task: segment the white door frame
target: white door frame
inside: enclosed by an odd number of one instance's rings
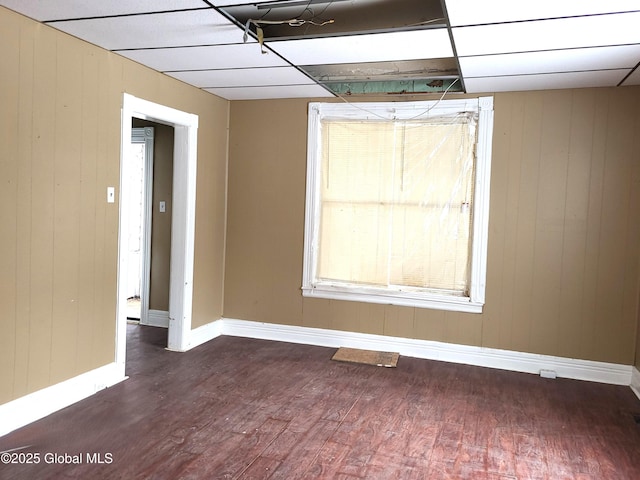
[[[128,198],[127,191],[121,187],[128,173],[128,164],[124,161],[127,146],[131,139],[132,117],[153,121],[174,127],[174,151],[170,277],[168,350],[184,351],[188,350],[191,328],[195,224],[197,143],[198,116],[135,97],[125,93],[123,97],[121,140],[119,224],[118,245],[118,267],[116,337],[116,362],[124,373],[126,350],[126,287],[127,257],[126,252],[127,224],[124,220]]]

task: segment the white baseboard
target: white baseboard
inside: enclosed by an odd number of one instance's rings
[[[40,419],[54,412],[73,404],[102,390],[122,381],[127,378],[124,374],[124,366],[115,363],[111,363],[46,388],[37,391],[4,404],[0,405],[0,436]]]
[[[124,366],[112,363],[27,395],[14,400],[0,406],[0,437],[86,398],[127,378],[124,374]],[[188,349],[194,348],[221,335],[222,329],[222,320],[218,320],[192,330],[189,337]],[[155,318],[160,318],[164,312],[150,310],[149,321],[149,326],[165,326],[154,324],[152,312],[160,312]],[[168,326],[168,315],[166,328]]]
[[[223,318],[222,323],[222,335],[239,336],[329,347],[345,347],[397,352],[405,356],[529,373],[538,374],[543,370],[552,371],[559,377],[575,379],[627,386],[631,384],[632,366],[528,353],[438,342],[314,328],[263,323]]]
[[[169,328],[169,312],[167,311],[153,310],[149,309],[147,320],[149,321],[145,325],[165,328]]]
[[[632,369],[631,381],[630,386],[632,390],[640,400],[640,372],[637,367],[633,366]]]
[[[292,326],[223,318],[191,330],[188,343],[189,350],[222,335],[245,337],[336,348],[345,347],[397,352],[404,356],[538,374],[542,371],[553,371],[559,377],[630,386],[640,399],[640,371],[632,366],[511,351],[430,341],[297,326]],[[81,400],[99,391],[126,379],[123,365],[112,363],[25,396],[0,406],[0,436],[35,421]]]
[[[198,346],[221,335],[222,335],[223,324],[223,320],[221,319],[193,329],[190,333],[187,350],[189,350]]]

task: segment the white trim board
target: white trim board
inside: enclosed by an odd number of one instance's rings
[[[92,395],[99,391],[112,386],[126,379],[119,365],[114,362],[37,391],[4,404],[0,405],[0,436],[5,435],[14,430],[36,421]]]
[[[124,364],[114,362],[16,399],[4,404],[0,405],[0,437],[80,401],[104,389],[112,386],[128,378],[124,373]],[[200,345],[221,335],[222,329],[222,320],[218,320],[196,328],[190,331],[183,350],[177,350],[167,347],[168,350],[184,352]],[[168,312],[150,310],[158,313],[158,317],[166,318],[168,327]]]
[[[147,323],[140,322],[140,324],[145,325],[157,327],[168,328],[169,326],[169,311],[164,311],[149,309],[147,317]]]
[[[632,390],[640,400],[640,371],[634,366],[632,369],[631,379],[630,386]]]
[[[117,315],[116,326],[116,361],[124,369],[126,350],[126,283],[122,273],[127,271],[127,257],[124,253],[124,247],[128,232],[128,226],[125,215],[128,202],[128,193],[122,187],[128,172],[129,165],[126,161],[126,146],[130,143],[132,118],[139,118],[169,125],[174,127],[173,178],[173,208],[171,228],[171,256],[170,265],[171,273],[169,293],[169,321],[168,344],[170,349],[180,351],[188,350],[188,340],[191,329],[195,225],[198,116],[166,106],[158,104],[124,93],[122,103],[119,220],[118,245],[118,292],[116,304]]]
[[[388,102],[356,103],[352,104],[312,102],[308,106],[308,137],[302,292],[303,296],[353,301],[432,308],[443,310],[481,313],[485,302],[487,242],[488,230],[492,136],[493,128],[493,96],[474,98],[400,103]],[[475,163],[469,154],[459,162],[474,164],[473,197],[468,199],[471,203],[471,231],[468,236],[474,240],[469,251],[469,291],[460,296],[442,290],[438,292],[427,288],[403,288],[399,285],[368,286],[352,283],[347,278],[327,280],[318,276],[322,238],[320,226],[323,209],[321,173],[325,157],[326,142],[331,142],[322,126],[325,121],[360,120],[383,119],[388,122],[403,121],[442,115],[457,115],[464,112],[477,114],[477,123],[470,120],[466,127],[470,143],[475,136]]]
[[[529,373],[538,374],[543,370],[552,371],[559,377],[604,383],[629,386],[632,378],[632,366],[520,352],[438,342],[314,328],[263,323],[224,318],[222,322],[222,335],[238,336],[330,347],[345,347],[397,352],[405,356]]]
[[[632,366],[470,346],[447,343],[297,326],[292,326],[223,318],[190,330],[183,352],[223,335],[253,338],[335,348],[346,347],[398,352],[404,356],[537,374],[544,370],[552,370],[560,377],[604,383],[630,386],[640,400],[640,371]],[[0,436],[26,425],[68,406],[126,379],[119,363],[112,363],[9,402],[0,406]]]
[[[188,340],[187,350],[189,350],[205,343],[222,335],[223,325],[223,320],[221,319],[201,326],[191,330]]]

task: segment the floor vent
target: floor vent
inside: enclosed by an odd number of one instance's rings
[[[633,417],[636,424],[640,425],[640,414],[633,414]]]

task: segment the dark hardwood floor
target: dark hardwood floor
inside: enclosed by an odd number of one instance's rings
[[[531,375],[401,357],[395,369],[331,362],[334,349],[223,336],[184,354],[166,351],[166,330],[132,325],[129,329],[127,369],[130,379],[0,439],[0,451],[23,447],[20,452],[40,455],[39,465],[0,464],[0,478],[5,479],[268,479],[555,479],[640,479],[640,402],[629,388],[562,379],[550,380]]]

